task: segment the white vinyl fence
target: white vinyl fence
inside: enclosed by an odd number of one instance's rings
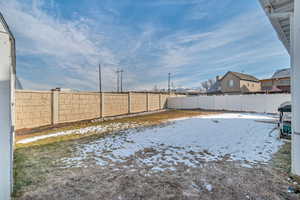
[[[238,111],[247,112],[270,113],[277,113],[277,110],[280,105],[281,104],[287,101],[291,101],[291,94],[252,94],[250,95],[225,95],[203,96],[179,97],[172,97],[168,98],[168,108],[173,109],[196,109],[215,110]]]

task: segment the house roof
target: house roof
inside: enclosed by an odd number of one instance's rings
[[[273,75],[271,78],[268,78],[260,80],[261,81],[271,81],[275,79],[278,80],[284,79],[288,79],[290,78],[291,68],[287,68],[285,69],[277,70]]]
[[[259,82],[259,80],[255,77],[251,75],[246,74],[237,72],[233,72],[229,71],[221,78],[221,80],[225,77],[230,73],[242,80],[250,81]]]
[[[273,75],[272,77],[273,79],[276,78],[281,78],[290,77],[290,68],[286,68],[286,69],[277,70]]]
[[[279,78],[273,78],[261,79],[260,82],[263,82],[277,80],[288,80],[291,78],[289,77],[281,77]]]

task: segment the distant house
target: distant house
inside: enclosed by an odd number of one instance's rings
[[[221,92],[224,93],[240,93],[257,92],[261,90],[261,84],[259,80],[255,77],[251,75],[235,72],[228,71],[220,80]]]
[[[287,69],[283,69],[276,71],[272,77],[267,79],[260,80],[262,89],[264,91],[268,91],[272,92],[273,91],[277,91],[290,92],[291,85],[290,76],[290,68],[285,68]]]

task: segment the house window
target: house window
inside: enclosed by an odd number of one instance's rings
[[[231,87],[231,89],[234,85],[234,81],[233,80],[229,80],[229,87]]]

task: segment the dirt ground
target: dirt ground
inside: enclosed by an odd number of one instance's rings
[[[105,126],[109,126],[110,132],[119,131],[130,128],[133,128],[157,125],[162,123],[167,120],[184,117],[190,117],[202,115],[206,115],[213,114],[221,112],[216,112],[193,110],[169,110],[150,114],[145,113],[141,115],[129,117],[124,116],[120,116],[117,118],[110,118],[103,121],[102,119],[87,120],[85,121],[60,124],[53,126],[37,127],[39,128],[17,130],[15,138],[17,142],[24,139],[36,136],[45,135],[57,132],[78,129],[93,126],[101,125]],[[56,137],[51,138],[40,141],[34,143],[26,144],[16,144],[16,148],[29,147],[35,145],[40,145],[49,144],[49,143],[66,141],[74,139],[79,139],[85,137],[89,137],[92,135],[99,135],[99,133],[91,132],[89,134],[81,135],[75,134],[66,136]],[[127,124],[127,126],[115,127],[114,124]]]
[[[23,200],[33,200],[37,199],[44,200],[51,199],[64,200],[68,199],[72,200],[81,199],[87,200],[102,199],[130,200],[133,199],[192,199],[222,199],[226,200],[237,199],[267,199],[265,200],[289,199],[293,200],[300,199],[300,195],[288,189],[289,187],[293,188],[297,188],[297,184],[293,179],[289,178],[290,154],[290,143],[285,144],[270,163],[266,165],[260,164],[250,167],[248,167],[238,161],[228,161],[225,155],[222,160],[216,161],[204,161],[199,160],[197,167],[191,167],[181,163],[174,164],[172,169],[154,171],[150,166],[141,164],[139,160],[155,153],[155,150],[146,148],[127,158],[126,162],[121,163],[117,162],[112,165],[101,166],[96,164],[94,160],[91,160],[88,165],[81,167],[66,167],[60,158],[67,157],[73,154],[78,144],[84,144],[107,136],[94,134],[88,137],[72,140],[39,145],[30,146],[19,148],[15,151],[15,172],[14,199]],[[149,118],[156,119],[162,117],[157,115]],[[121,134],[117,131],[110,134]],[[170,113],[161,115],[167,117]],[[183,114],[179,115],[177,112],[177,117],[183,116]]]

